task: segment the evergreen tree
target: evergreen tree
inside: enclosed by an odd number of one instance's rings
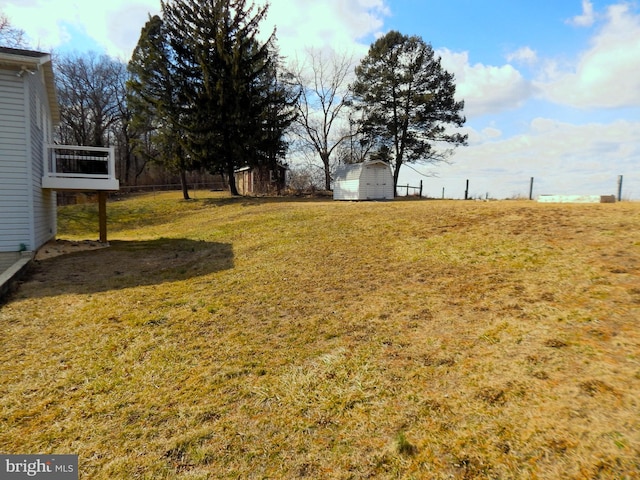
[[[269,108],[273,105],[269,91],[270,85],[263,78],[273,67],[274,58],[273,51],[274,33],[263,44],[258,41],[259,25],[267,13],[267,7],[258,8],[244,0],[167,0],[161,2],[164,18],[177,75],[183,83],[185,114],[184,122],[186,145],[189,153],[200,160],[212,171],[224,171],[228,177],[230,192],[237,196],[234,173],[237,168],[260,158],[261,143],[265,137],[264,130]]]
[[[442,68],[440,59],[435,57],[434,50],[419,37],[403,35],[396,31],[391,31],[372,44],[367,55],[356,69],[356,80],[353,86],[354,105],[362,113],[361,132],[372,146],[371,156],[389,161],[394,172],[394,187],[396,186],[402,164],[412,162],[435,163],[446,161],[455,146],[466,144],[467,136],[453,131],[453,127],[461,127],[466,120],[462,114],[464,102],[455,102],[454,76]]]
[[[152,16],[142,29],[140,38],[128,66],[131,77],[128,83],[128,103],[132,114],[131,123],[132,129],[138,133],[134,141],[136,152],[153,162],[161,164],[180,174],[184,199],[189,198],[186,182],[186,172],[197,167],[194,157],[187,154],[185,148],[185,129],[183,125],[186,114],[184,84],[173,62],[175,55],[166,40],[167,33],[163,20],[158,16]]]
[[[285,133],[297,117],[297,104],[299,96],[299,91],[290,74],[281,75],[278,63],[274,63],[262,73],[260,90],[264,98],[261,99],[261,113],[255,130],[259,133],[253,158],[247,161],[247,164],[265,166],[270,172],[280,172],[277,167],[280,160],[284,158],[288,149],[288,143],[285,138]],[[276,185],[280,185],[279,180]]]

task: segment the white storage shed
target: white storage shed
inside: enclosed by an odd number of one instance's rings
[[[333,195],[334,200],[389,200],[394,198],[393,176],[390,167],[386,162],[379,160],[372,160],[361,163],[344,165],[338,168],[335,173]]]

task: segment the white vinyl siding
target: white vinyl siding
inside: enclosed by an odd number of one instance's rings
[[[27,244],[30,239],[31,212],[29,210],[29,182],[27,178],[27,128],[25,116],[25,88],[21,78],[17,77],[15,72],[0,70],[0,251],[18,251],[23,243],[28,248],[33,247]]]
[[[56,216],[55,193],[50,190],[45,190],[41,188],[44,169],[44,153],[47,134],[43,128],[47,122],[43,122],[42,115],[43,111],[47,111],[47,117],[51,116],[48,110],[47,94],[44,85],[44,80],[41,71],[27,79],[29,86],[30,112],[30,154],[31,158],[29,174],[31,178],[30,187],[32,192],[33,244],[29,247],[36,250],[55,235]]]
[[[373,200],[394,199],[393,179],[390,168],[386,163],[379,161],[369,161],[362,163],[342,166],[336,170],[333,193],[334,200]]]
[[[17,251],[21,249],[36,250],[56,234],[56,217],[55,192],[43,190],[41,186],[43,171],[44,142],[51,138],[51,126],[49,105],[42,72],[38,70],[35,75],[17,76],[15,71],[0,70],[0,251]]]

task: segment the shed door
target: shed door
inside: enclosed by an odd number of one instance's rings
[[[388,178],[386,170],[387,167],[383,165],[370,165],[366,167],[367,171],[367,199],[384,199],[385,195]]]

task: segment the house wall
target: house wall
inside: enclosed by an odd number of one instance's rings
[[[52,140],[52,128],[51,114],[42,72],[37,70],[34,75],[26,74],[21,77],[17,76],[15,70],[0,70],[0,251],[36,250],[56,234],[56,203],[55,192],[41,189],[45,143]]]
[[[22,78],[17,77],[15,71],[5,70],[0,70],[0,251],[18,251],[22,244],[30,250],[34,245],[29,245],[31,237],[30,206],[30,191],[28,179],[27,146],[27,124],[25,102],[27,92]]]
[[[30,156],[32,160],[30,164],[30,186],[32,193],[32,216],[33,220],[32,231],[33,241],[30,249],[37,249],[56,235],[56,196],[55,191],[42,189],[42,179],[44,172],[44,160],[46,153],[45,145],[52,142],[52,127],[51,114],[42,72],[40,71],[33,75],[26,75],[25,79],[28,85],[28,91],[30,118]]]

